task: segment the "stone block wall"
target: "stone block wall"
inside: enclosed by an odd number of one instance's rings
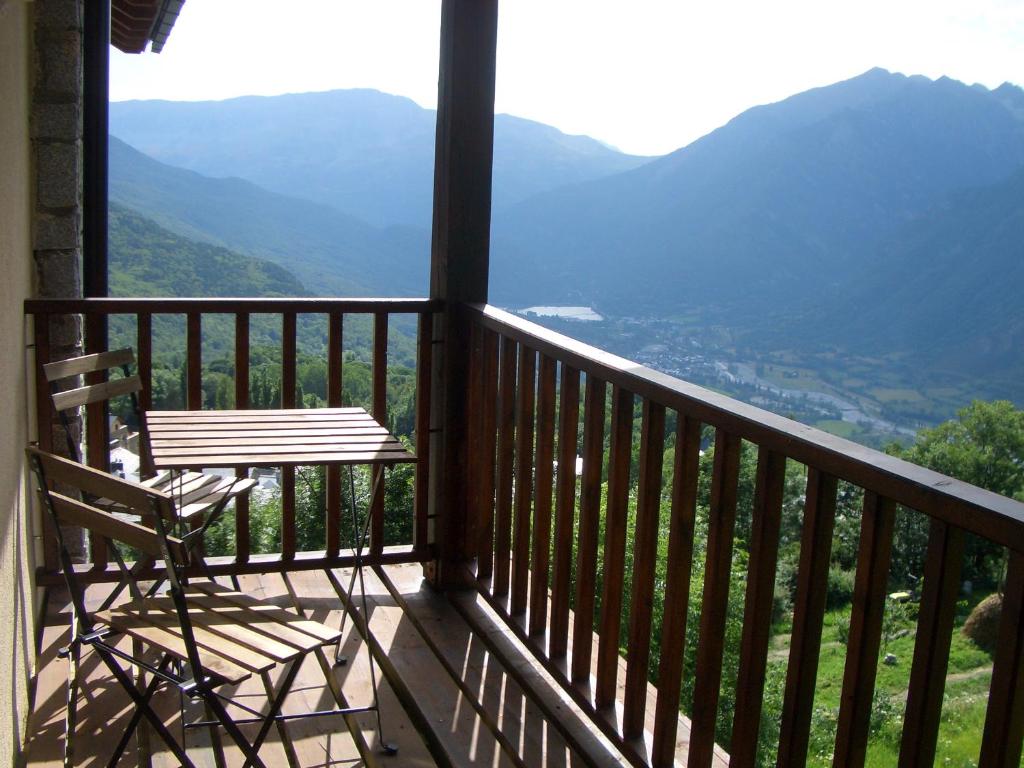
[[[33,241],[34,296],[48,298],[82,297],[83,153],[83,56],[84,0],[34,0],[34,9],[32,89],[30,111],[30,130],[34,160]],[[82,353],[82,331],[80,317],[68,317],[50,322],[51,357],[59,359]],[[64,531],[66,542],[79,559],[84,559],[86,550],[85,536],[78,529]],[[66,439],[62,425],[56,420],[51,426],[54,450],[66,453]],[[72,424],[75,440],[81,435],[81,420]]]

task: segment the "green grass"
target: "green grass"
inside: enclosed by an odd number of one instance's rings
[[[914,389],[893,387],[893,388],[877,387],[869,390],[869,394],[882,403],[900,402],[913,403],[919,403],[927,400],[921,393]]]
[[[862,431],[856,424],[840,420],[832,419],[826,419],[817,422],[814,426],[828,433],[848,439],[852,439],[857,434]]]
[[[953,633],[947,674],[954,677],[946,685],[935,766],[975,766],[979,752],[991,677],[991,656],[965,637],[960,630],[964,617],[961,613]],[[915,643],[916,620],[907,618],[890,625],[893,635],[881,650],[876,680],[876,724],[869,742],[866,765],[875,768],[889,768],[898,764],[903,715]],[[815,694],[808,765],[825,767],[831,764],[846,658],[842,629],[849,624],[850,607],[827,612],[824,620]],[[786,659],[778,655],[771,657],[768,675],[785,677]],[[772,649],[787,648],[789,627],[779,626],[772,642]],[[881,662],[886,652],[896,657],[896,663],[890,666]]]

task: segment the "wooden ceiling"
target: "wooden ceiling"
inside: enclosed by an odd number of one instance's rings
[[[184,0],[111,0],[111,44],[125,53],[141,53],[146,50],[147,44],[152,43],[150,50],[155,53],[160,52],[170,33]]]

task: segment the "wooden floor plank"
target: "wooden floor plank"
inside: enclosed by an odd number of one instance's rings
[[[450,673],[463,681],[466,690],[481,703],[490,718],[515,750],[525,765],[565,766],[578,764],[581,760],[545,711],[534,702],[490,651],[482,638],[475,636],[470,627],[448,601],[428,587],[421,577],[421,569],[414,567],[389,567],[382,569],[391,589],[398,597],[404,610],[447,665]]]
[[[396,694],[378,667],[376,671],[385,741],[400,748],[397,756],[385,756],[377,731],[376,716],[372,713],[362,713],[354,716],[370,760],[379,762],[383,766],[399,765],[432,768],[436,763],[404,709]],[[341,649],[347,660],[346,664],[334,667],[334,673],[350,706],[364,706],[372,703],[372,689],[367,645],[351,620],[346,620]],[[334,627],[340,626],[341,617],[340,602],[331,583],[322,571],[287,573],[285,586],[290,584],[307,617]],[[328,656],[334,654],[331,646]]]
[[[383,652],[387,652],[386,669],[392,677],[397,676],[408,688],[414,703],[431,729],[428,740],[435,739],[447,755],[450,764],[456,766],[493,766],[522,768],[523,764],[507,746],[503,746],[490,724],[480,714],[475,703],[464,694],[423,639],[419,631],[385,587],[366,569],[369,609],[371,613],[370,627]]]
[[[473,592],[446,596],[425,586],[420,565],[388,565],[378,575],[366,569],[371,644],[384,659],[390,682],[381,673],[379,689],[386,739],[399,747],[398,756],[385,756],[380,747],[374,713],[351,715],[351,728],[340,715],[289,722],[287,730],[301,768],[340,766],[387,768],[459,766],[496,768],[614,766],[626,764],[624,758],[568,697],[505,623]],[[56,650],[67,641],[70,610],[64,590],[52,587],[42,638],[34,706],[28,731],[27,766],[62,765],[67,662],[56,658]],[[78,766],[102,766],[131,714],[128,700],[93,653],[81,665],[89,681],[80,708]],[[339,626],[342,602],[325,572],[307,569],[286,574],[241,575],[241,592],[291,612],[297,602],[305,618],[334,627]],[[348,705],[362,705],[371,702],[366,639],[350,619],[341,640],[350,662],[338,667],[325,663]],[[310,656],[302,663],[285,712],[333,709],[336,703],[317,659]],[[209,729],[189,729],[187,741],[190,757],[200,766],[238,768],[244,763],[240,751],[222,734],[223,762]],[[266,707],[266,697],[258,674],[234,688],[224,688],[251,706]],[[165,692],[153,702],[176,735],[180,734],[177,694]],[[260,753],[269,766],[287,766],[285,750],[275,727]],[[176,765],[176,761],[156,737],[150,737],[153,768]],[[90,585],[86,600],[95,608],[109,592],[110,585]],[[134,738],[121,765],[142,765]],[[688,722],[681,720],[679,757],[684,757]],[[203,711],[192,704],[186,708],[186,719],[201,720]],[[348,586],[348,570],[334,572],[344,588]],[[245,726],[251,739],[257,726]],[[276,667],[275,681],[284,667]]]

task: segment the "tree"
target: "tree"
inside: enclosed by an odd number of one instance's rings
[[[1024,501],[1024,412],[1007,401],[975,401],[958,412],[957,417],[934,428],[921,430],[914,445],[906,449],[890,445],[889,452],[918,464],[1005,496]],[[903,513],[897,520],[894,542],[893,562],[914,563],[919,575],[927,540],[927,519],[921,515]],[[969,536],[964,566],[964,577],[981,583],[996,583],[1001,572],[1004,554],[1000,546]]]
[[[1024,411],[1017,409],[1010,401],[975,401],[958,412],[957,417],[934,428],[921,430],[914,445],[899,455],[913,462],[1008,497],[1024,500]]]

